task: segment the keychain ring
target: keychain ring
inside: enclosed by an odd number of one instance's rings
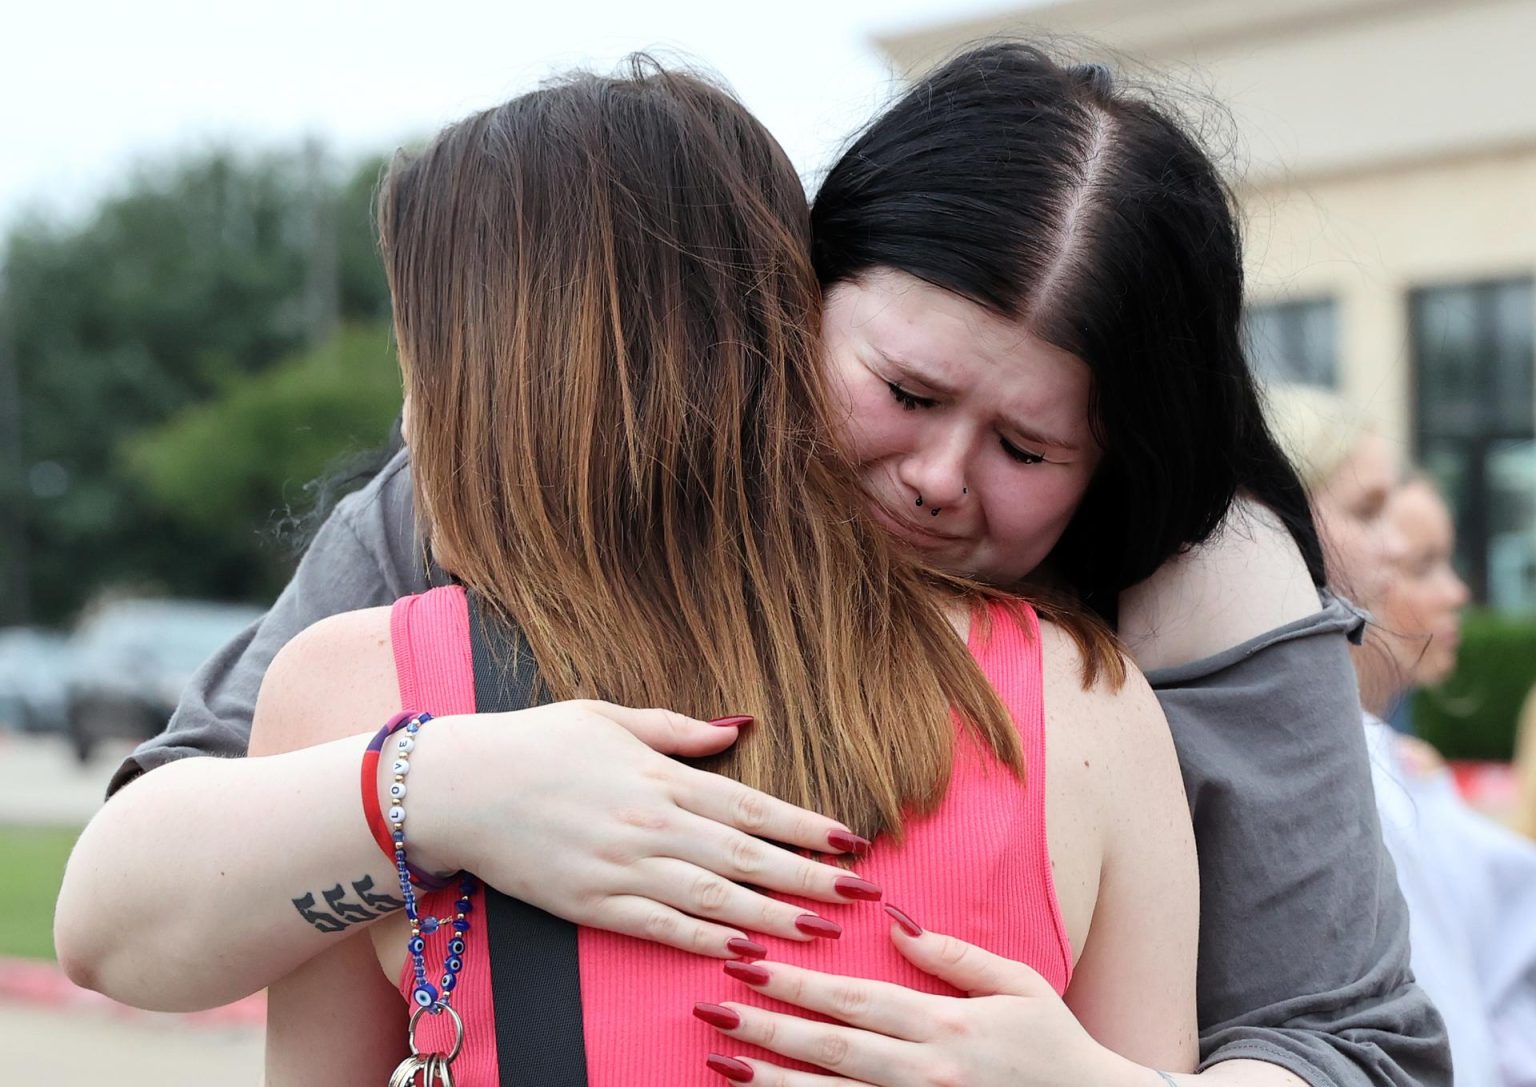
[[[435,1054],[433,1056],[444,1056],[445,1062],[451,1062],[456,1059],[461,1050],[464,1038],[464,1025],[461,1017],[450,1004],[434,1005],[447,1012],[453,1021],[455,1032],[454,1040],[449,1053],[445,1055]],[[412,1054],[418,1056],[422,1055],[415,1038],[415,1031],[422,1016],[432,1009],[419,1007],[413,1011],[408,1024],[408,1039]]]
[[[430,1058],[418,1056],[409,1057],[397,1067],[389,1082],[389,1087],[414,1087],[418,1073],[424,1069],[430,1067]]]

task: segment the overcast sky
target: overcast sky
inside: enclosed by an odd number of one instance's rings
[[[83,207],[138,162],[219,139],[255,146],[291,144],[311,132],[346,154],[387,149],[536,84],[542,76],[575,64],[607,65],[630,50],[652,48],[679,53],[716,69],[784,143],[804,175],[811,178],[837,146],[891,92],[892,72],[870,42],[871,35],[1019,5],[1000,0],[777,0],[753,5],[701,0],[498,0],[450,0],[434,5],[389,0],[280,0],[227,4],[205,0],[59,0],[53,3],[8,4],[1,24],[7,45],[0,75],[0,226],[27,206],[68,213]]]

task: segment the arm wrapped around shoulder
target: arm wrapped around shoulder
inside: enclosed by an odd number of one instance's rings
[[[1444,1022],[1409,970],[1408,916],[1376,815],[1355,679],[1345,640],[1360,629],[1360,617],[1338,600],[1328,600],[1323,610],[1208,659],[1148,675],[1169,720],[1191,804],[1200,864],[1201,905],[1198,998],[1202,1066],[1247,1057],[1283,1066],[1315,1087],[1449,1084],[1451,1072]]]

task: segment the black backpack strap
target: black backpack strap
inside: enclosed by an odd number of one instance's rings
[[[487,944],[491,973],[500,1085],[505,1087],[587,1087],[582,1010],[580,995],[576,925],[487,887],[485,893]],[[484,712],[513,711],[549,702],[527,645],[519,631],[507,628],[471,594],[467,594],[477,710]]]

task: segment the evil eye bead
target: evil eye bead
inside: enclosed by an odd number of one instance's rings
[[[438,992],[430,983],[423,982],[416,987],[413,992],[413,1001],[420,1008],[429,1008],[437,1002]]]
[[[389,788],[389,794],[392,799],[397,800],[403,799],[406,795],[406,785],[402,782],[392,782]]]
[[[405,819],[405,809],[401,806],[397,805],[391,807],[388,812],[388,820],[392,823],[402,823]]]
[[[457,956],[452,956],[447,959],[445,964],[448,970],[456,975],[463,967],[463,959]]]
[[[421,954],[425,951],[425,942],[421,937],[417,936],[412,938],[408,943],[408,949],[412,955]]]
[[[402,736],[396,742],[396,747],[399,752],[407,754],[414,750],[415,744],[415,740],[410,736]]]
[[[441,988],[443,992],[451,992],[454,988],[456,984],[456,978],[454,974],[450,973],[445,973],[440,980]]]
[[[450,954],[456,957],[460,957],[464,954],[465,948],[465,943],[463,939],[456,937],[450,942],[449,947]]]

